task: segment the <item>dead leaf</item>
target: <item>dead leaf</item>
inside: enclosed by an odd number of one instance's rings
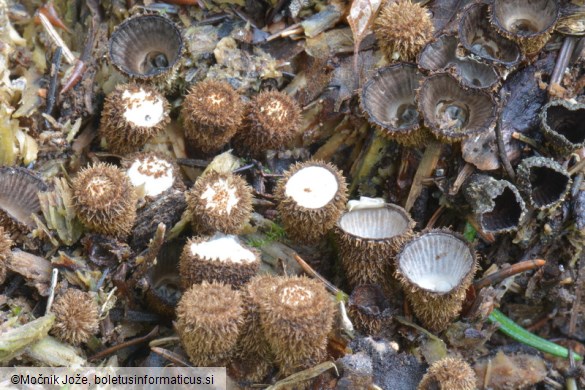
[[[351,6],[349,14],[347,18],[348,23],[352,31],[354,39],[354,67],[356,74],[358,71],[358,57],[357,55],[360,44],[363,39],[367,34],[380,6],[383,0],[354,0]]]

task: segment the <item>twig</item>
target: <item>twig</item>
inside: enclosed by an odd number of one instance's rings
[[[158,335],[159,330],[159,326],[157,324],[150,332],[144,336],[135,338],[103,350],[92,356],[87,361],[93,361],[101,359],[118,351],[124,348],[144,343],[149,341]]]
[[[53,268],[52,273],[50,289],[45,314],[46,315],[50,313],[50,310],[53,303],[55,292],[55,290],[58,278],[58,270],[57,268]]]
[[[583,292],[583,288],[582,284],[585,279],[585,251],[581,253],[579,261],[579,267],[575,292],[575,297],[572,308],[570,316],[568,331],[568,336],[573,337],[576,329],[577,317],[582,312],[581,307],[581,303]]]
[[[41,23],[49,37],[56,47],[61,47],[66,61],[70,64],[74,64],[76,60],[75,56],[72,53],[55,29],[46,17],[46,16],[41,13],[38,13]]]
[[[512,167],[508,158],[501,129],[501,115],[497,122],[495,127],[496,137],[498,148],[499,157],[502,164],[508,175],[513,182],[515,182],[515,173]]]
[[[57,83],[58,79],[58,74],[60,67],[61,63],[62,51],[62,47],[58,46],[55,50],[52,61],[51,65],[50,74],[50,81],[46,99],[46,103],[45,114],[51,115],[53,110],[56,98]]]
[[[266,38],[267,43],[268,42],[280,37],[285,37],[292,34],[305,31],[304,30],[300,23],[296,23],[278,32],[273,34]]]
[[[579,172],[585,168],[585,158],[583,158],[583,159],[573,166],[568,172],[571,176]]]
[[[455,180],[449,190],[449,195],[453,196],[457,194],[460,188],[467,179],[475,171],[475,167],[470,163],[466,163],[457,176]]]
[[[349,296],[328,281],[316,271],[297,254],[293,254],[294,258],[301,267],[305,273],[314,278],[322,282],[328,290],[332,293],[337,296],[341,295],[346,301]]]
[[[437,208],[429,220],[426,226],[427,229],[432,229],[440,216],[444,211],[446,209],[445,205],[442,205],[438,208]]]
[[[176,365],[180,367],[192,367],[192,365],[187,361],[183,359],[183,357],[175,353],[165,349],[157,347],[153,347],[152,346],[151,351],[157,354],[170,361]]]
[[[180,165],[192,167],[197,167],[204,168],[208,166],[210,161],[198,159],[182,158],[180,158],[175,161]]]
[[[430,177],[436,166],[442,153],[442,144],[438,141],[433,140],[429,142],[422,157],[414,177],[409,194],[404,207],[406,211],[410,211],[421,192],[423,187],[423,179]]]
[[[550,79],[549,88],[549,94],[552,94],[552,92],[556,87],[560,85],[563,75],[571,57],[575,46],[576,41],[575,37],[567,36],[564,39],[563,44],[558,54],[557,60],[552,74]]]
[[[507,278],[523,272],[539,268],[545,265],[546,261],[542,259],[536,259],[530,260],[522,261],[511,266],[496,272],[487,276],[486,277],[474,282],[474,288],[477,290],[499,282]]]

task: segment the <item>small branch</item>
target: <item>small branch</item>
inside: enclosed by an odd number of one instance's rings
[[[337,296],[341,295],[346,302],[349,297],[347,294],[340,290],[335,286],[327,280],[316,271],[297,254],[294,254],[293,257],[301,267],[305,273],[314,278],[322,282],[329,291],[333,294]]]
[[[550,80],[549,88],[548,90],[550,95],[552,92],[556,87],[560,85],[564,72],[567,67],[573,52],[576,42],[575,37],[567,36],[564,39],[563,44],[558,54],[557,60],[552,74]]]
[[[431,140],[427,145],[424,153],[414,177],[409,194],[404,207],[406,211],[410,211],[422,190],[423,184],[423,180],[431,176],[439,160],[444,146],[439,141]]]
[[[516,179],[515,173],[508,158],[501,129],[501,117],[497,123],[495,127],[496,136],[498,148],[499,157],[502,164],[508,175],[514,183]]]
[[[58,74],[61,64],[62,51],[62,47],[58,46],[55,50],[52,61],[51,65],[50,74],[50,81],[46,99],[46,105],[45,112],[47,115],[51,115],[53,110],[56,98],[56,94],[58,78]]]
[[[175,364],[176,366],[181,367],[192,367],[192,365],[181,356],[175,353],[165,349],[157,347],[153,347],[152,346],[151,351],[168,360]]]
[[[59,272],[57,268],[53,268],[52,273],[50,288],[49,295],[46,308],[45,315],[49,314],[54,300],[55,290],[58,278],[58,272]]]
[[[75,56],[72,53],[45,15],[39,13],[38,15],[42,25],[49,37],[56,47],[61,47],[66,61],[70,64],[74,64],[76,60]]]
[[[536,259],[530,260],[522,261],[511,266],[496,272],[488,276],[477,281],[473,284],[475,289],[477,290],[499,282],[507,278],[523,272],[536,269],[541,267],[545,265],[546,261],[542,259]]]
[[[150,332],[144,336],[135,338],[124,342],[101,351],[87,359],[89,361],[93,361],[101,359],[106,357],[124,348],[140,344],[145,343],[158,336],[159,328],[157,324]]]

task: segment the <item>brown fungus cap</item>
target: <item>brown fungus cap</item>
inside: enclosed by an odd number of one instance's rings
[[[117,26],[112,35],[109,42],[108,54],[110,62],[122,73],[128,77],[140,80],[149,80],[168,79],[173,77],[184,49],[182,34],[178,26],[167,17],[157,14],[146,14],[135,16],[127,19]]]
[[[6,279],[7,269],[7,264],[10,260],[12,258],[11,247],[14,244],[2,226],[0,226],[0,285],[2,285]]]
[[[478,267],[476,253],[460,234],[447,230],[434,229],[421,233],[406,244],[396,258],[396,269],[395,274],[402,286],[408,301],[417,318],[422,322],[424,326],[434,331],[442,331],[459,315],[467,289],[472,282],[475,273]]]
[[[181,277],[184,288],[188,288],[192,285],[205,281],[209,282],[216,281],[238,288],[248,282],[257,272],[260,266],[260,255],[258,251],[241,243],[237,236],[217,233],[213,236],[191,238],[184,247],[179,264]]]
[[[332,228],[343,211],[347,198],[347,185],[341,172],[331,164],[318,161],[310,161],[302,163],[297,163],[285,173],[283,178],[278,182],[275,195],[279,202],[277,209],[287,234],[291,239],[304,243],[314,243],[318,241]]]
[[[98,332],[99,327],[98,306],[91,294],[75,289],[70,288],[62,295],[57,298],[52,306],[52,310],[55,315],[55,322],[50,332],[63,341],[76,345],[87,342],[90,338]]]
[[[495,124],[497,116],[497,106],[493,96],[486,92],[480,90],[467,88],[460,84],[456,78],[446,73],[437,73],[426,78],[417,94],[418,106],[424,118],[425,124],[439,140],[443,142],[452,143],[489,132]]]
[[[424,139],[429,133],[420,128],[421,117],[419,113],[415,99],[415,92],[423,78],[422,74],[417,70],[416,65],[407,63],[400,63],[377,69],[376,73],[364,84],[360,94],[360,105],[363,112],[367,115],[368,121],[374,125],[380,132],[384,136],[406,145],[419,145],[424,143]]]
[[[169,115],[169,104],[164,96],[150,87],[145,85],[131,84],[117,85],[115,90],[108,95],[105,100],[100,122],[99,134],[106,140],[108,149],[114,153],[123,154],[137,151],[155,136],[163,131],[170,121]]]
[[[192,221],[194,229],[201,234],[210,234],[216,231],[228,234],[237,234],[250,219],[252,210],[252,189],[241,176],[228,173],[218,173],[214,171],[199,178],[191,189],[185,193],[189,211],[192,215]]]
[[[415,60],[418,53],[425,44],[432,39],[434,28],[432,21],[430,12],[419,4],[413,2],[409,0],[400,0],[396,2],[386,2],[374,22],[373,29],[379,44],[384,54],[389,61],[411,61]]]
[[[253,98],[246,108],[246,114],[242,129],[238,131],[234,139],[234,144],[238,153],[259,156],[267,150],[271,149],[274,150],[284,147],[291,141],[298,130],[301,118],[300,109],[294,99],[282,92],[276,91],[270,91],[266,92],[262,92]]]
[[[491,22],[493,27],[502,34],[515,41],[519,44],[522,50],[528,55],[533,55],[539,52],[544,46],[550,38],[551,34],[558,19],[559,11],[559,2],[556,0],[494,0],[490,7]]]
[[[460,358],[448,356],[433,363],[423,377],[416,390],[475,390],[477,378],[475,372],[467,362]]]
[[[385,285],[389,281],[391,273],[391,263],[397,252],[406,241],[411,238],[415,224],[408,213],[401,207],[393,204],[383,204],[378,207],[358,208],[344,213],[337,222],[335,231],[337,241],[339,245],[339,253],[345,273],[351,285],[356,286],[363,284],[374,284]]]
[[[183,346],[193,364],[199,366],[224,365],[231,357],[243,324],[244,311],[240,292],[232,290],[230,286],[219,283],[204,283],[194,285],[184,293],[177,307],[177,319],[175,325]]]
[[[136,194],[134,188],[125,174],[115,166],[103,163],[98,163],[80,171],[72,184],[74,205],[78,217],[84,225],[99,233],[119,237],[127,236],[130,232],[136,218]]]
[[[260,305],[260,318],[266,338],[272,350],[281,369],[281,374],[287,376],[293,373],[320,363],[326,356],[327,336],[332,329],[335,310],[334,302],[320,282],[304,277],[290,277],[281,281],[269,299],[261,300]]]
[[[40,202],[38,196],[40,192],[44,192],[48,189],[47,185],[34,173],[26,168],[18,167],[0,167],[0,224],[10,236],[16,236],[20,233],[25,233],[36,226],[32,217],[33,214],[37,214],[41,209]]]
[[[238,92],[231,87],[227,82],[208,79],[194,85],[185,98],[181,113],[185,130],[185,137],[197,148],[203,152],[210,154],[218,151],[229,142],[241,125],[244,114],[244,105]]]

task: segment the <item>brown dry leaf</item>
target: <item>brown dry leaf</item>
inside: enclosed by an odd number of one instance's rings
[[[347,18],[348,23],[352,31],[354,39],[354,67],[356,74],[358,70],[358,58],[357,54],[361,42],[367,34],[381,4],[383,0],[354,0],[351,6],[349,14]]]

